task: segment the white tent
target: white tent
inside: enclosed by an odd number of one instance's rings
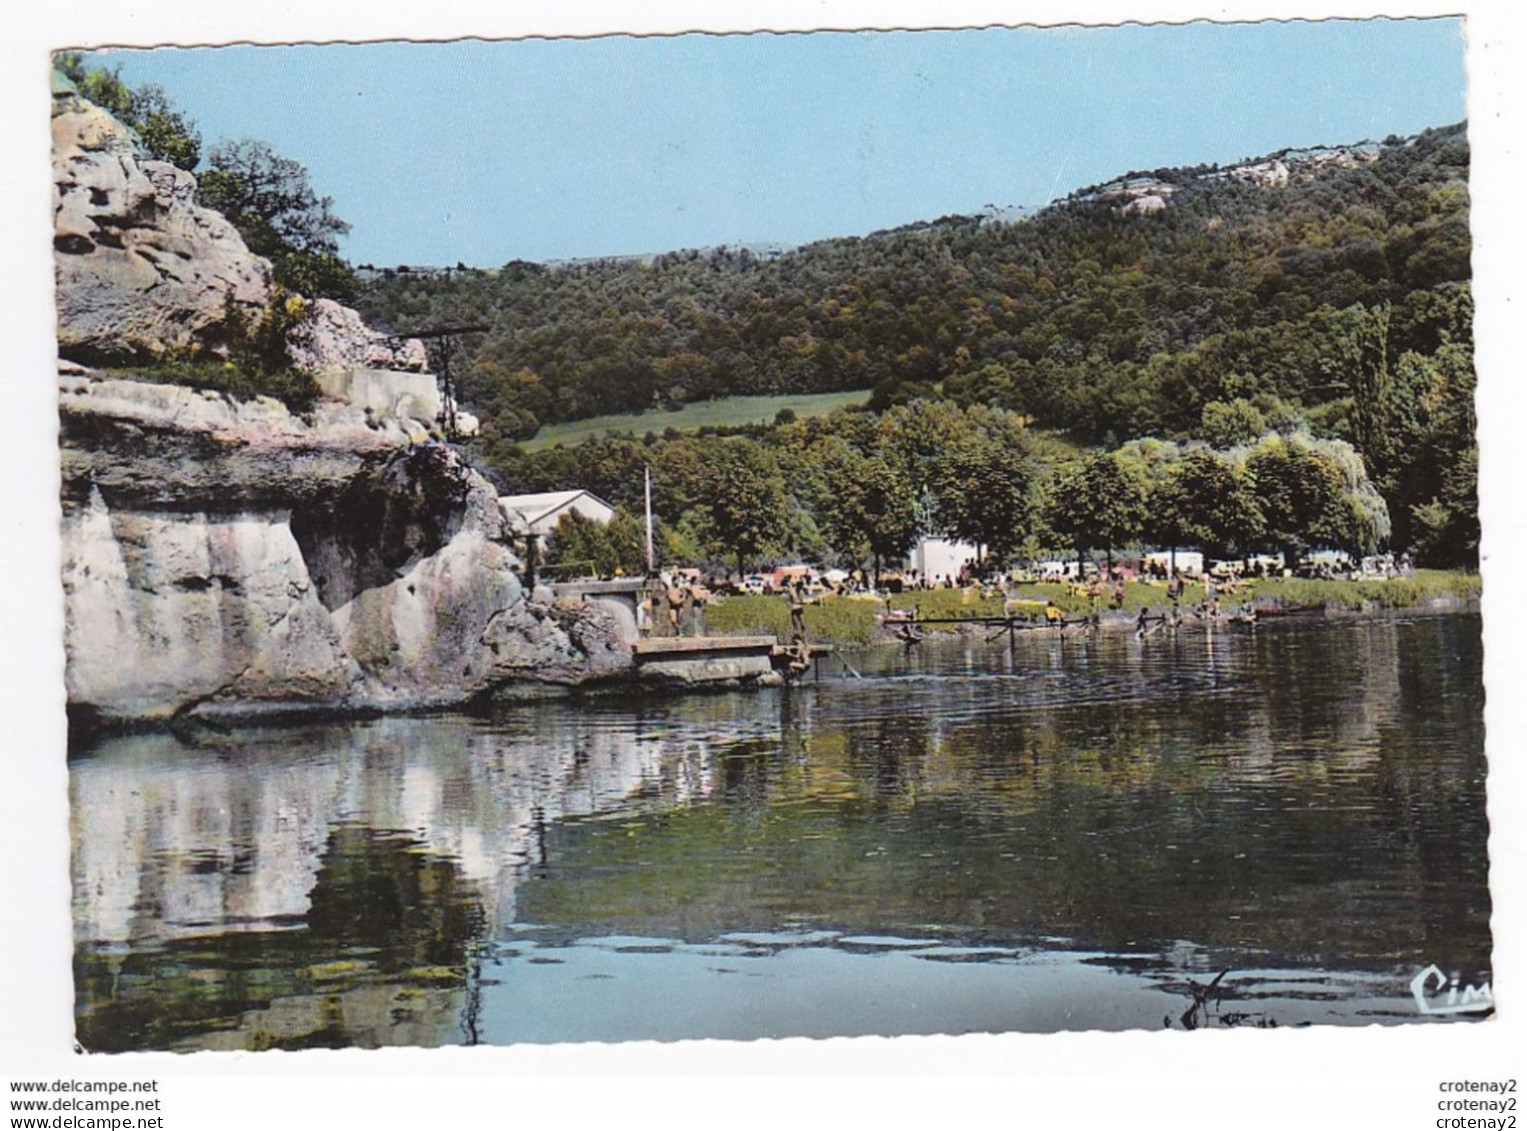
[[[1199,551],[1177,550],[1175,554],[1175,567],[1178,572],[1191,575],[1201,575],[1204,568],[1204,555]],[[1173,560],[1172,551],[1156,551],[1146,555],[1144,561],[1170,570]]]

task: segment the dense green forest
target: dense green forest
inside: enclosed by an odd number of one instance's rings
[[[488,331],[461,339],[454,367],[460,400],[483,420],[472,454],[514,491],[586,486],[627,508],[609,529],[568,531],[559,550],[634,569],[640,546],[630,518],[644,467],[654,470],[665,557],[681,561],[798,558],[881,563],[903,555],[919,534],[937,532],[975,542],[996,559],[1060,548],[1105,551],[1138,543],[1199,545],[1222,554],[1263,550],[1414,548],[1422,564],[1473,565],[1478,549],[1467,141],[1463,124],[1341,150],[1285,151],[1261,162],[1128,173],[1014,222],[956,216],[768,255],[730,248],[558,265],[513,262],[497,270],[374,270],[365,289],[337,248],[347,226],[308,184],[306,170],[257,141],[219,142],[205,158],[197,126],[158,87],[128,88],[117,74],[65,53],[54,62],[77,88],[134,128],[145,153],[199,173],[201,202],[225,212],[287,291],[352,299],[387,329],[484,323]],[[866,392],[869,406],[797,421],[787,408],[772,424],[602,437],[530,453],[519,445],[542,426],[741,396],[779,397]],[[281,392],[284,328],[304,307],[280,292],[260,324],[240,330],[250,388]]]
[[[1448,287],[1468,280],[1467,143],[1461,125],[1385,145],[1377,160],[1274,190],[1235,181],[1191,180],[1157,216],[1125,216],[1113,201],[1077,198],[1016,224],[957,218],[868,237],[823,241],[771,259],[728,249],[551,267],[515,262],[492,272],[463,271],[420,278],[383,272],[362,301],[363,313],[392,328],[455,321],[488,322],[494,329],[472,344],[467,393],[503,429],[527,436],[536,424],[735,394],[875,389],[892,401],[952,380],[951,395],[993,400],[1095,441],[1194,427],[1204,403],[1254,390],[1312,408],[1339,393],[1327,356],[1346,308],[1393,306],[1388,351],[1433,353],[1442,334],[1467,337],[1467,317]]]
[[[914,402],[943,402],[962,410],[1002,410],[1034,432],[1021,447],[1035,457],[1030,514],[996,550],[1016,551],[1025,538],[1070,541],[1041,503],[1086,459],[1148,439],[1227,454],[1281,435],[1304,445],[1347,444],[1388,507],[1379,537],[1370,523],[1353,545],[1386,541],[1436,564],[1468,564],[1477,558],[1467,139],[1461,124],[1321,162],[1289,160],[1289,183],[1274,188],[1206,167],[1130,175],[1166,185],[1170,203],[1150,213],[1125,208],[1119,196],[1088,189],[1016,223],[958,216],[860,238],[831,239],[768,258],[729,248],[553,266],[514,262],[494,271],[380,272],[359,301],[364,313],[389,328],[484,322],[491,330],[467,341],[455,367],[462,398],[485,422],[476,451],[517,488],[583,485],[621,499],[643,461],[676,482],[685,463],[726,464],[719,436],[606,440],[528,457],[514,445],[548,422],[679,405],[725,395],[873,390],[868,418]],[[876,443],[905,444],[901,435],[863,440],[877,425],[844,412],[824,421],[745,431],[766,450],[793,516],[748,543],[754,551],[841,553],[848,545],[820,496],[824,452],[791,460],[792,429],[829,434],[866,459],[889,459]],[[680,490],[660,506],[670,531],[687,530],[689,552],[726,543]],[[948,501],[938,508],[928,466],[891,468],[914,479],[917,522],[952,530]],[[1218,545],[1279,542],[1272,532],[1221,532]],[[1165,504],[1141,503],[1159,526]]]

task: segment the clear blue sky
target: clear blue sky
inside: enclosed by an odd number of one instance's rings
[[[1132,169],[1235,160],[1288,146],[1376,139],[1458,121],[1465,116],[1463,28],[1457,19],[729,36],[180,49],[112,52],[128,83],[158,82],[199,124],[206,140],[257,136],[308,167],[313,184],[354,227],[343,250],[354,262],[478,265],[771,241],[798,243],[999,205],[1034,205]]]

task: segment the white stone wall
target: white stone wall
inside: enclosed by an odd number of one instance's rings
[[[442,402],[435,374],[361,368],[320,370],[316,376],[324,395],[386,418],[409,419],[431,427],[441,414]]]

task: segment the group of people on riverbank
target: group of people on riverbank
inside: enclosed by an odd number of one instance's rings
[[[703,608],[711,597],[708,588],[680,574],[672,573],[655,577],[638,602],[638,630],[640,635],[662,637],[699,636],[703,630]]]
[[[807,606],[824,599],[861,596],[883,603],[874,617],[883,633],[911,644],[923,639],[925,617],[1028,623],[1064,631],[1075,627],[1098,628],[1111,621],[1118,628],[1133,622],[1137,631],[1152,631],[1151,626],[1175,626],[1190,620],[1255,624],[1260,614],[1249,598],[1252,587],[1294,576],[1288,571],[1262,569],[1263,563],[1256,561],[1170,570],[1162,578],[1156,569],[1100,569],[1079,580],[1047,583],[1005,574],[978,578],[969,569],[958,578],[918,576],[914,587],[877,588],[865,573],[848,573],[827,586],[816,573],[787,572],[777,587],[758,595],[781,597],[788,606],[788,629],[776,628],[781,644],[806,641]],[[642,600],[639,620],[644,636],[698,636],[706,632],[704,606],[739,588],[722,579],[720,592],[713,592],[695,570],[674,570],[654,579]],[[1314,579],[1344,582],[1341,566],[1356,567],[1358,580],[1414,577],[1412,558],[1404,552],[1397,557],[1334,563],[1329,577],[1322,573]],[[941,591],[958,595],[956,609],[947,596],[929,603],[917,594]],[[1271,598],[1276,612],[1305,608],[1296,602]],[[833,613],[833,623],[845,614]],[[914,580],[906,574],[898,582]]]

